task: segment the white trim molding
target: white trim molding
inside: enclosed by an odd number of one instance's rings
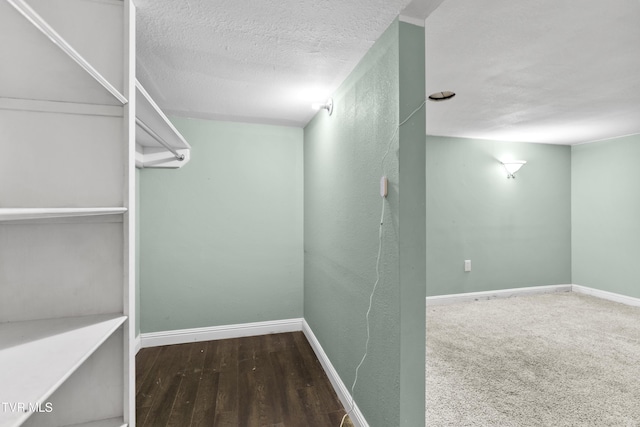
[[[620,303],[631,306],[640,307],[640,298],[637,298],[611,292],[588,287],[574,284],[561,284],[557,285],[539,286],[501,290],[466,293],[426,297],[426,306],[448,305],[458,303],[478,301],[529,295],[542,294],[561,292],[574,292]]]
[[[558,285],[554,285],[527,287],[501,290],[466,293],[426,297],[426,306],[446,305],[465,302],[488,300],[500,298],[508,298],[516,296],[563,292],[571,292],[574,285],[568,284],[562,284]]]
[[[640,299],[638,298],[623,295],[606,291],[596,289],[574,284],[572,287],[572,291],[578,293],[593,296],[599,298],[608,300],[636,307],[640,307]]]
[[[301,318],[250,323],[197,328],[168,331],[145,333],[140,334],[141,340],[141,347],[144,348],[185,343],[245,337],[289,332],[302,331],[303,319]]]
[[[328,356],[323,349],[307,322],[303,318],[302,325],[302,330],[320,362],[345,410],[351,407],[351,395],[349,390],[342,380],[332,364]],[[349,415],[354,427],[369,427],[367,421],[355,402],[354,403],[353,409]]]
[[[141,348],[141,335],[139,334],[135,336],[134,343],[134,351],[136,355],[140,350]]]

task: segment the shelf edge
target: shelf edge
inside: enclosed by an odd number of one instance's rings
[[[126,427],[129,425],[124,422],[122,417],[117,417],[115,418],[106,419],[102,420],[98,420],[76,424],[64,426],[66,427]]]
[[[113,207],[111,208],[0,208],[0,222],[8,221],[34,219],[44,219],[55,218],[76,217],[94,216],[103,215],[115,215],[127,213],[127,208],[121,207]]]
[[[85,59],[37,13],[23,0],[7,0],[13,7],[29,21],[41,32],[67,55],[81,67],[123,105],[127,104],[127,99],[103,76]]]
[[[0,97],[0,110],[25,111],[29,112],[52,113],[80,115],[119,117],[123,116],[122,106],[112,105],[92,104],[69,102],[43,100],[25,99]]]
[[[73,373],[77,371],[80,366],[86,362],[88,358],[96,352],[104,343],[111,336],[125,323],[128,318],[127,315],[117,314],[111,315],[81,316],[82,317],[94,317],[96,322],[101,323],[107,321],[111,322],[109,326],[103,333],[100,338],[85,350],[81,357],[72,364],[65,374],[60,377],[46,389],[41,393],[36,402],[31,402],[41,404],[45,402]],[[15,414],[15,417],[10,417],[4,422],[11,426],[20,426],[29,418],[33,415],[33,411],[20,414]],[[38,320],[33,321],[19,322],[16,323],[23,323],[38,322]]]

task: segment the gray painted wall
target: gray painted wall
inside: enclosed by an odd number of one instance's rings
[[[426,136],[427,250],[427,295],[438,295],[533,286],[571,283],[571,151],[569,146],[503,142]],[[516,179],[508,179],[499,159],[508,156],[529,162],[517,173]],[[471,259],[473,271],[464,273],[464,259]]]
[[[416,37],[424,42],[424,32],[403,32],[406,25],[396,21],[375,44],[333,97],[335,108],[332,117],[321,111],[305,128],[305,170],[304,183],[305,205],[305,278],[304,309],[305,317],[343,381],[350,387],[354,379],[356,366],[364,353],[366,337],[365,315],[376,278],[376,257],[378,250],[378,233],[382,203],[385,209],[380,283],[377,287],[370,316],[371,336],[369,352],[358,376],[355,399],[371,426],[420,425],[424,423],[424,340],[413,343],[403,343],[403,325],[418,325],[414,333],[424,335],[424,282],[411,282],[408,270],[406,282],[401,282],[400,247],[400,230],[403,217],[400,205],[400,155],[396,128],[399,121],[401,77],[400,73],[401,39]],[[410,372],[420,385],[411,390],[402,373],[411,363],[405,352],[413,348],[420,365]],[[411,123],[420,135],[416,145],[407,137],[406,144],[416,151],[424,148],[424,116]],[[404,100],[414,108],[424,99],[424,73],[419,70],[420,80],[412,89],[417,98]],[[389,197],[383,202],[379,194],[379,181],[383,174],[389,178]],[[403,311],[403,291],[409,297],[419,295],[417,312],[410,306]],[[422,173],[416,180],[424,182],[424,163],[421,167],[407,166],[404,177]],[[406,412],[401,412],[401,395],[410,396]],[[415,54],[419,63],[425,49],[423,44]],[[383,163],[382,158],[390,145],[390,152]],[[424,260],[424,252],[416,254]],[[418,220],[424,224],[424,214]]]
[[[637,163],[640,158],[640,135],[574,146],[572,148],[572,263],[573,283],[634,297],[640,297],[640,273],[637,268],[640,257],[640,171],[637,167]]]
[[[285,127],[185,119],[174,119],[174,124],[192,146],[192,160],[179,170],[143,169],[140,174],[140,299],[141,303],[140,324],[142,333],[303,317],[303,129]]]

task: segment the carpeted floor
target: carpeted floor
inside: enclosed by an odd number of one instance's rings
[[[501,427],[532,426],[608,426],[623,427],[640,426],[640,309],[596,298],[569,292],[427,307],[426,422],[427,427],[456,426],[497,426]]]

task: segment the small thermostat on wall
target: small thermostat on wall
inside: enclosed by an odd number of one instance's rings
[[[381,197],[386,198],[388,193],[388,181],[386,176],[382,176],[380,182],[380,193]]]

